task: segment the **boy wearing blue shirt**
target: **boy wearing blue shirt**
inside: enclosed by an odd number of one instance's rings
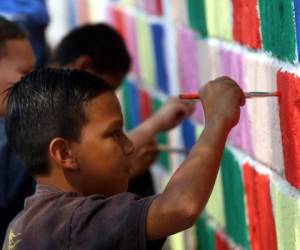
[[[25,74],[34,69],[36,61],[34,54],[26,35],[18,26],[2,17],[0,17],[0,101],[0,245],[4,244],[3,243],[7,227],[11,220],[23,209],[24,199],[34,193],[35,183],[33,179],[24,168],[22,163],[18,160],[8,144],[7,141],[4,129],[4,122],[6,110],[6,89],[19,80]]]

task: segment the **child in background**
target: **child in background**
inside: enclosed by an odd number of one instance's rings
[[[0,15],[5,17],[9,20],[15,23],[27,32],[28,39],[32,47],[36,57],[37,61],[36,65],[38,68],[43,67],[48,63],[49,56],[49,52],[48,47],[46,41],[45,31],[47,26],[49,22],[49,16],[48,14],[46,0],[32,0],[28,1],[12,0],[1,0],[0,5]]]
[[[0,101],[0,246],[3,243],[7,227],[10,222],[23,208],[25,198],[33,194],[35,185],[33,178],[26,171],[22,163],[18,161],[8,144],[4,130],[4,122],[6,111],[6,96],[3,92],[13,84],[19,80],[24,74],[28,73],[34,69],[36,61],[34,54],[26,35],[18,26],[2,17],[0,17]]]
[[[131,59],[124,42],[122,38],[116,30],[104,23],[90,25],[85,25],[73,30],[65,36],[55,49],[53,59],[53,66],[83,70],[93,73],[106,81],[115,89],[119,87],[130,69]],[[136,151],[132,160],[131,179],[129,187],[129,191],[137,194],[141,196],[148,196],[154,194],[154,190],[151,176],[149,169],[157,154],[157,146],[154,142],[155,136],[160,132],[169,130],[175,127],[184,119],[192,113],[194,109],[194,105],[177,99],[170,99],[162,108],[160,111],[139,126],[128,133],[129,138],[133,141]]]
[[[6,130],[9,143],[34,177],[38,184],[36,193],[26,200],[24,210],[10,223],[3,250],[52,249],[127,249],[161,249],[165,237],[186,229],[194,224],[210,196],[218,171],[227,136],[232,127],[239,121],[240,107],[246,102],[243,93],[236,83],[226,77],[219,78],[205,85],[200,91],[205,117],[205,126],[203,132],[187,158],[173,175],[163,193],[149,197],[141,198],[131,193],[126,193],[131,163],[130,158],[134,150],[133,144],[123,131],[123,119],[119,102],[113,90],[107,83],[93,75],[83,71],[56,69],[44,69],[28,75],[12,87],[9,94]]]

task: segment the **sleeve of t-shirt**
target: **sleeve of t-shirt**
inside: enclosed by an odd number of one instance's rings
[[[155,196],[144,198],[140,198],[139,196],[129,193],[123,193],[108,198],[104,198],[99,196],[91,196],[85,199],[78,208],[74,212],[70,224],[69,249],[110,249],[114,250],[118,249],[147,250],[161,249],[164,242],[164,239],[160,241],[150,242],[147,241],[146,230],[146,221],[148,209]]]

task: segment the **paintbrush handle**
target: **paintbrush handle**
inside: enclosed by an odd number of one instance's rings
[[[248,98],[252,98],[267,97],[278,97],[279,95],[279,93],[277,92],[245,92],[245,97]]]
[[[279,95],[279,93],[277,92],[246,92],[244,93],[246,98],[253,98],[270,97],[278,97]],[[181,99],[193,100],[197,100],[200,99],[200,94],[198,93],[182,93],[184,94],[180,94],[179,97]]]

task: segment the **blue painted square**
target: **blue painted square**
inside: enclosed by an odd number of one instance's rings
[[[196,141],[195,134],[195,125],[189,120],[185,120],[182,124],[181,128],[182,132],[183,140],[185,147],[187,150],[191,150],[191,149],[194,145]]]
[[[299,63],[300,61],[300,0],[294,0],[295,14],[296,30],[297,44],[298,58]]]
[[[166,64],[164,41],[165,34],[164,33],[164,27],[160,24],[152,24],[151,27],[153,43],[154,47],[155,57],[156,65],[155,63],[156,69],[156,81],[159,89],[165,93],[166,94],[170,93],[169,92],[169,82],[167,69]]]

